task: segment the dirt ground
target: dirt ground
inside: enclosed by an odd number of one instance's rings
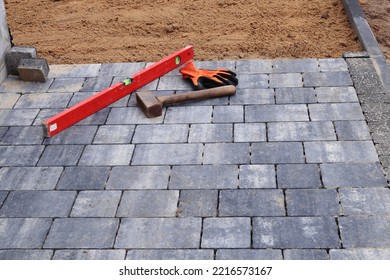
[[[340,57],[344,51],[361,51],[360,44],[346,17],[341,0],[194,0],[190,1],[176,0],[95,0],[91,1],[77,0],[5,0],[8,21],[14,45],[31,46],[37,48],[39,56],[46,58],[50,64],[155,61],[178,50],[187,45],[194,45],[196,60],[272,58],[292,58],[313,57],[317,58]],[[381,14],[386,0],[360,0],[367,3],[363,5],[376,21],[380,18],[376,14]],[[390,28],[382,28],[383,24],[374,22],[373,27],[386,34],[383,40],[385,45],[389,43],[388,36]],[[376,6],[375,1],[383,5]]]

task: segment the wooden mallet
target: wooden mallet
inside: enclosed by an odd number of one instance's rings
[[[149,91],[144,91],[136,93],[137,104],[148,118],[156,117],[162,115],[162,107],[167,105],[194,100],[199,100],[234,95],[236,92],[236,87],[232,85],[227,85],[229,86],[224,86],[201,90],[166,96],[156,96]]]

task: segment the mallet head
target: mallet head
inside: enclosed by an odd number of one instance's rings
[[[136,94],[137,104],[148,118],[157,117],[162,115],[162,109],[163,105],[161,101],[159,101],[155,95],[150,91],[143,91],[141,92],[137,92]]]

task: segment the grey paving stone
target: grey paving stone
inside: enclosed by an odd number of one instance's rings
[[[34,146],[0,146],[0,166],[34,166],[39,159],[41,154],[45,147],[40,145],[36,145]]]
[[[313,88],[307,88],[291,87],[289,88],[277,88],[275,89],[275,93],[276,103],[279,104],[290,104],[311,103],[317,103],[317,99],[315,91]]]
[[[173,166],[172,170],[171,177],[169,184],[169,189],[228,189],[237,188],[238,182],[238,167],[234,165],[193,165],[191,166]]]
[[[1,94],[0,95],[0,109],[12,109],[20,97],[21,95],[17,93],[3,93]]]
[[[124,250],[114,250],[106,249],[104,250],[56,250],[53,257],[53,260],[124,260],[126,255],[126,251]]]
[[[334,164],[322,164],[320,165],[324,187],[329,188],[355,188],[378,187],[385,187],[387,183],[382,171],[379,163],[357,164],[339,163]]]
[[[390,212],[390,190],[387,188],[347,188],[343,189],[339,189],[342,210],[344,215],[388,215]]]
[[[304,142],[307,163],[311,163],[344,162],[367,163],[379,161],[374,145],[371,141],[330,141],[326,142]]]
[[[323,121],[330,120],[334,121],[343,120],[363,120],[365,119],[361,109],[359,103],[341,103],[337,104],[331,103],[333,104],[309,104],[310,117],[312,121]]]
[[[106,189],[114,189],[123,190],[130,189],[134,190],[141,189],[167,189],[169,176],[170,176],[170,166],[119,166],[117,167],[113,167],[109,179],[107,183]]]
[[[133,63],[109,63],[103,64],[101,65],[99,75],[104,76],[124,76],[134,74],[139,71],[145,68],[145,63],[143,62],[137,62]]]
[[[317,72],[320,70],[318,61],[315,59],[282,59],[280,60],[275,60],[273,64],[273,69],[275,73],[292,73],[313,72]]]
[[[64,145],[75,144],[91,144],[94,137],[98,128],[97,126],[72,126],[58,134],[52,137],[48,138],[45,139],[44,144],[60,144]]]
[[[0,207],[1,207],[4,201],[8,195],[8,192],[6,191],[0,191]]]
[[[209,144],[205,144],[204,154],[203,159],[203,164],[246,164],[250,162],[250,157],[249,155],[250,147],[248,143],[211,143]]]
[[[338,138],[338,140],[346,141],[351,140],[372,140],[371,136],[370,131],[365,121],[336,121],[335,124],[336,131]]]
[[[333,71],[329,72],[309,72],[303,73],[303,79],[305,88],[306,87],[315,87],[348,86],[352,86],[353,84],[351,77],[348,71]]]
[[[141,218],[166,217],[175,217],[177,212],[177,208],[179,196],[179,191],[175,190],[139,190],[135,191],[124,191],[116,216],[118,217]]]
[[[302,75],[303,74],[297,73],[278,73],[276,74],[270,74],[269,77],[269,86],[272,88],[288,88],[301,87],[303,86]]]
[[[202,144],[140,144],[136,146],[131,164],[132,165],[172,165],[195,164],[200,164],[202,160],[202,156],[203,146]]]
[[[294,105],[250,105],[245,107],[245,122],[268,122],[291,121],[309,121],[308,113],[306,105],[302,104],[298,104]]]
[[[51,260],[51,259],[53,255],[53,251],[51,250],[43,250],[39,249],[37,250],[0,250],[0,260]]]
[[[321,59],[317,60],[319,61],[320,70],[321,72],[334,71],[349,71],[348,66],[344,58],[328,58],[326,59]]]
[[[39,110],[37,109],[0,109],[0,126],[29,126],[33,123],[39,112]]]
[[[253,248],[264,248],[301,249],[308,248],[312,249],[327,248],[339,248],[340,244],[336,222],[334,218],[320,217],[259,217],[253,219]]]
[[[168,249],[161,249],[157,250],[128,250],[126,257],[126,260],[214,260],[214,251],[207,249],[203,250],[191,249],[174,249],[176,250]]]
[[[390,216],[351,216],[347,217],[339,217],[339,225],[341,234],[341,238],[344,248],[360,248],[364,247],[379,248],[384,248],[389,247],[390,241]]]
[[[201,248],[249,248],[251,244],[251,219],[244,217],[239,217],[237,218],[208,218],[204,219],[203,224],[203,233],[202,237]]]
[[[188,138],[189,143],[201,142],[206,143],[229,142],[233,141],[233,124],[193,124],[190,126],[190,130]]]
[[[237,89],[237,91],[235,95],[230,97],[230,104],[233,105],[239,105],[260,104],[275,104],[274,89]]]
[[[81,191],[78,195],[76,200],[72,208],[70,216],[73,217],[115,217],[116,212],[121,198],[122,192],[120,191]]]
[[[354,102],[359,102],[356,91],[354,87],[318,87],[315,89],[315,93],[317,96],[318,102],[321,103],[330,103],[349,102],[353,103]]]
[[[304,163],[305,161],[302,144],[298,142],[277,142],[273,143],[253,143],[251,151],[251,164],[267,164],[290,163]]]
[[[354,249],[333,249],[329,251],[331,260],[389,260],[390,258],[390,250],[387,248],[358,248]]]
[[[239,173],[239,189],[255,189],[262,188],[260,189],[269,188],[276,188],[276,174],[274,165],[241,165]]]
[[[41,145],[44,139],[44,135],[42,127],[33,127],[28,126],[24,127],[10,127],[3,137],[0,143],[2,145]]]
[[[240,74],[249,73],[272,73],[273,71],[273,60],[265,60],[261,59],[263,60],[238,60],[236,63],[236,73]]]
[[[295,190],[286,190],[286,196],[287,212],[288,216],[336,216],[340,215],[340,208],[338,196],[336,190],[320,189],[299,189]]]
[[[269,249],[218,249],[216,255],[216,260],[282,260],[283,258],[281,250]]]
[[[192,91],[193,89],[191,83],[187,83],[181,76],[171,75],[165,75],[160,78],[158,85],[158,90],[185,90]]]
[[[55,187],[63,170],[63,167],[7,167],[0,169],[0,189],[3,190],[53,190]]]
[[[320,171],[318,165],[312,164],[281,164],[277,166],[277,174],[278,188],[288,188],[286,189],[295,188],[320,188],[322,187],[320,175]]]
[[[48,218],[0,218],[0,228],[2,229],[0,232],[0,249],[41,249],[46,237],[50,227],[52,223],[52,219]]]
[[[28,108],[32,109],[37,108],[37,109],[50,108],[65,108],[69,102],[72,97],[73,93],[69,92],[57,92],[53,93],[34,93],[26,94],[22,95],[16,104],[14,108]]]
[[[266,124],[262,123],[238,123],[234,124],[234,142],[264,142],[267,140],[266,129]]]
[[[65,217],[69,215],[71,209],[77,194],[74,192],[38,191],[12,191],[8,196],[0,211],[0,217],[21,218],[34,218],[57,217]]]
[[[52,146],[47,146],[40,159],[38,163],[39,166],[65,166],[76,165],[78,162],[84,149],[84,145],[50,145]]]
[[[135,133],[132,142],[133,143],[186,143],[188,138],[188,133],[189,129],[188,125],[182,124],[183,125],[177,124],[168,125],[170,124],[165,124],[163,125],[138,125],[135,130]]]
[[[197,68],[206,69],[211,69],[226,68],[231,70],[234,71],[236,63],[236,61],[224,60],[219,60],[214,61],[195,61],[194,63]]]
[[[237,89],[265,89],[269,88],[269,75],[265,74],[239,74],[238,73],[237,78],[239,82],[237,86]]]
[[[104,189],[105,183],[110,172],[110,168],[106,167],[81,167],[66,167],[57,186],[57,190],[100,190]]]
[[[323,122],[284,122],[268,123],[268,141],[272,142],[273,141],[316,141],[337,140],[336,135],[334,129],[333,123],[329,121]]]
[[[318,249],[286,249],[288,250],[284,250],[284,259],[287,260],[329,260],[329,256],[326,250]]]
[[[233,105],[229,106],[216,106],[214,107],[213,116],[213,123],[239,123],[244,121],[244,110],[243,106],[236,105]]]
[[[101,64],[60,64],[56,65],[50,65],[50,70],[49,77],[58,78],[70,78],[89,77],[93,77],[98,76],[100,68],[101,68]]]
[[[127,165],[130,163],[132,155],[133,155],[134,145],[121,145],[87,145],[80,160],[79,165],[85,165],[83,166],[89,165],[93,166],[104,165],[108,166],[123,165]]]
[[[252,190],[243,190],[224,190],[220,192],[219,212],[219,216],[231,216],[235,217],[240,216],[284,216],[285,214],[284,196],[282,190],[266,190],[262,189]]]
[[[41,126],[43,121],[54,116],[59,113],[63,111],[62,109],[57,108],[55,109],[44,109],[40,110],[38,114],[33,122],[33,125],[36,126]],[[30,110],[32,110],[31,108]]]
[[[99,76],[95,77],[87,77],[82,87],[81,92],[98,92],[102,91],[110,86],[112,82],[113,78],[109,76]]]
[[[126,108],[112,108],[110,113],[106,122],[106,124],[118,124],[116,125],[125,124],[154,124],[161,123],[163,122],[164,114],[161,116],[153,118],[147,118],[141,110],[137,107],[128,107]]]
[[[51,93],[60,92],[71,92],[71,93],[80,91],[85,81],[85,78],[56,78],[51,85],[47,92],[53,92]]]
[[[217,214],[218,194],[218,190],[183,190],[180,192],[180,196],[178,210],[178,217],[209,217],[216,216]]]
[[[1,140],[8,130],[10,128],[6,127],[0,127],[0,140]]]
[[[94,144],[128,144],[131,142],[135,128],[135,126],[133,125],[107,125],[103,126],[100,126],[97,132],[93,141]]]
[[[21,81],[18,76],[8,76],[0,85],[0,92],[13,93],[17,93],[24,92],[22,93],[37,92],[46,92],[50,86],[53,82],[53,79],[49,78],[46,82],[42,83],[32,82],[21,82]]]
[[[129,218],[127,219],[122,219],[115,244],[115,248],[142,249],[195,249],[199,247],[201,232],[201,224],[202,222],[200,218]]]
[[[164,123],[174,123],[178,124],[183,123],[211,123],[212,117],[212,112],[213,110],[211,106],[183,106],[179,107],[168,107],[165,118]]]
[[[109,218],[59,218],[54,220],[53,224],[47,237],[43,247],[46,248],[70,249],[77,248],[92,248],[97,249],[112,248],[119,223],[119,219]]]

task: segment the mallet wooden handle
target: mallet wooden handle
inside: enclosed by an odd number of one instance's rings
[[[163,105],[167,105],[174,104],[187,101],[196,100],[208,99],[210,98],[227,96],[234,95],[236,92],[236,87],[232,85],[227,85],[229,86],[224,86],[207,89],[190,92],[182,93],[173,95],[165,96],[160,96],[156,97],[162,104]]]

